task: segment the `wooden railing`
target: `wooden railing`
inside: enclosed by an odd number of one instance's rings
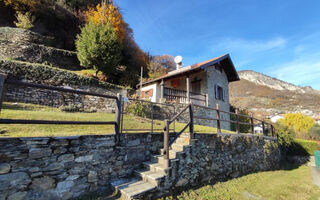
[[[239,114],[238,110],[236,109],[235,113],[221,110],[220,109],[217,103],[216,108],[212,108],[204,106],[196,105],[192,104],[188,104],[186,107],[169,120],[165,120],[164,133],[164,167],[166,168],[170,167],[169,152],[170,147],[183,132],[189,127],[190,138],[193,139],[195,138],[194,127],[194,119],[199,119],[212,120],[217,122],[217,132],[221,134],[221,122],[227,122],[236,124],[236,133],[239,134],[240,132],[240,125],[250,125],[251,133],[254,134],[254,120],[262,123],[263,134],[266,136],[269,134],[265,132],[266,126],[270,126],[271,132],[271,136],[274,137],[276,136],[275,131],[273,124],[264,121],[253,117],[252,115],[248,116],[248,115]],[[175,136],[172,140],[170,140],[169,131],[169,127],[171,123],[172,123],[187,110],[189,110],[189,120],[185,127],[178,133]],[[211,110],[216,111],[216,118],[208,116],[194,116],[193,107],[198,107],[203,109],[207,109]],[[236,120],[221,119],[221,113],[225,113],[231,115],[235,115]],[[240,116],[245,117],[249,119],[250,123],[239,121]]]
[[[166,88],[165,86],[164,91],[164,97],[168,102],[187,103],[188,103],[187,91],[176,89],[170,88]],[[206,106],[206,101],[207,98],[205,94],[190,92],[190,100],[195,104],[199,105]]]
[[[170,167],[169,160],[169,149],[170,147],[181,134],[189,127],[190,138],[194,138],[194,128],[193,117],[192,104],[188,104],[186,107],[169,120],[165,120],[164,133],[164,167],[166,168]],[[186,110],[189,110],[189,121],[186,125],[180,132],[176,134],[174,138],[170,141],[169,131],[170,129],[169,128],[170,124],[174,122],[177,118],[183,114]]]
[[[16,119],[0,118],[0,124],[40,124],[63,125],[114,125],[115,133],[115,139],[118,143],[120,139],[120,129],[121,105],[122,94],[117,94],[117,96],[102,94],[84,91],[80,90],[70,89],[59,87],[47,85],[25,82],[12,79],[5,79],[4,84],[9,84],[14,85],[17,87],[27,87],[46,90],[62,92],[81,95],[87,95],[116,100],[115,107],[115,121],[69,121],[63,120],[65,121],[59,120],[32,120],[20,119]],[[1,101],[0,103],[0,109],[1,107]],[[1,93],[0,98],[1,100]]]

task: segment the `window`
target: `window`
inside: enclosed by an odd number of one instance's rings
[[[225,101],[225,93],[224,89],[220,86],[219,85],[215,85],[215,97],[218,101],[219,100]]]

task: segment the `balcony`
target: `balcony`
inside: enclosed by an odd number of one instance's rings
[[[166,102],[172,102],[185,104],[188,103],[187,91],[176,89],[164,87],[164,97],[166,100]],[[206,94],[202,94],[198,93],[190,92],[190,100],[193,104],[203,106],[207,106],[207,98]]]

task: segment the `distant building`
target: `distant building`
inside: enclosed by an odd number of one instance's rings
[[[264,130],[263,132],[263,126],[262,123],[257,123],[259,124],[255,124],[254,127],[254,133],[257,134],[263,134],[264,132],[267,133],[268,133],[268,129],[267,125],[265,125]]]
[[[283,119],[284,117],[280,115],[276,115],[270,118],[270,119],[272,123],[276,123],[279,119]]]

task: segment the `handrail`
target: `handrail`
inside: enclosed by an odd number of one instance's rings
[[[169,125],[175,120],[185,111],[189,108],[190,105],[187,106],[173,117],[168,121]]]
[[[194,139],[193,126],[193,119],[192,104],[188,104],[188,105],[173,117],[169,120],[165,120],[164,133],[164,152],[163,150],[164,156],[164,167],[166,168],[170,167],[169,154],[169,148],[184,131],[189,127],[189,131],[192,139],[193,137]],[[185,112],[189,107],[189,113],[190,117],[189,121],[185,127],[177,134],[176,134],[174,138],[170,141],[169,132],[169,128],[170,124],[178,118],[181,114]]]

